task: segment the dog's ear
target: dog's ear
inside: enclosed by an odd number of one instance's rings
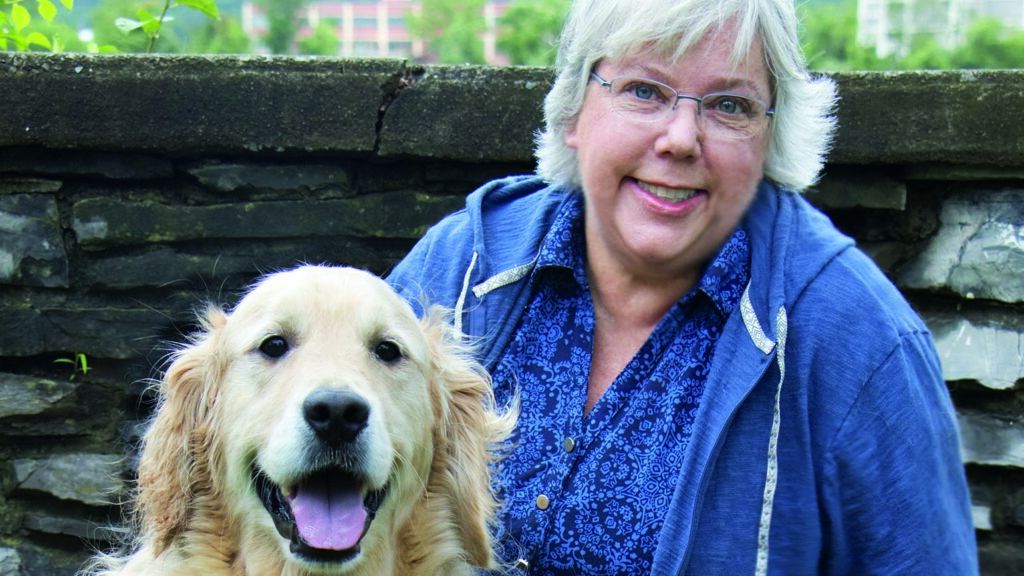
[[[442,468],[432,470],[431,486],[450,502],[455,526],[459,532],[469,562],[477,566],[494,568],[494,555],[490,529],[497,507],[491,481],[491,467],[502,442],[511,434],[517,413],[513,406],[500,414],[495,408],[490,380],[484,369],[472,359],[469,350],[460,343],[460,338],[437,310],[432,310],[424,321],[433,356],[432,362],[439,381],[439,406],[434,406],[438,422],[434,432],[435,466]]]
[[[196,457],[209,449],[209,422],[217,391],[210,389],[218,370],[213,364],[217,335],[227,318],[220,309],[210,308],[206,313],[203,332],[190,345],[179,352],[160,382],[160,398],[155,417],[145,435],[139,465],[136,510],[142,531],[154,546],[155,555],[161,553],[187,525],[193,486],[200,468],[206,468]]]

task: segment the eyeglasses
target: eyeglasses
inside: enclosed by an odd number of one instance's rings
[[[701,97],[681,93],[666,84],[647,78],[623,76],[607,80],[592,71],[590,78],[609,91],[612,109],[620,116],[631,121],[651,123],[667,119],[678,106],[679,101],[684,99],[696,101],[697,105],[698,126],[706,135],[731,139],[743,139],[753,137],[759,133],[774,114],[774,110],[755,98],[729,92],[712,92]]]

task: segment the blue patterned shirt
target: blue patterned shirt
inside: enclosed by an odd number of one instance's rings
[[[734,232],[693,289],[674,304],[649,337],[588,414],[584,415],[593,341],[594,313],[586,276],[582,197],[565,203],[544,241],[531,281],[533,294],[516,334],[493,373],[495,392],[500,406],[518,392],[522,413],[507,455],[496,473],[502,504],[498,537],[504,561],[527,560],[531,575],[613,575],[649,573],[663,521],[675,488],[703,391],[714,348],[726,320],[739,301],[749,277],[749,243],[742,228]]]

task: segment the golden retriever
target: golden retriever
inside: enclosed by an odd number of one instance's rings
[[[177,355],[161,383],[161,402],[145,438],[139,469],[136,513],[140,537],[133,555],[101,558],[98,573],[132,575],[257,575],[448,576],[474,573],[473,566],[494,567],[489,527],[496,505],[489,483],[494,449],[510,432],[516,410],[496,411],[488,378],[460,344],[452,329],[436,311],[423,320],[379,278],[357,269],[305,266],[265,277],[227,314],[215,308],[206,314],[203,333]]]

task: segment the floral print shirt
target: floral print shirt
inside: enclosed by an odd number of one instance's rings
[[[664,517],[674,492],[702,395],[714,348],[726,320],[737,305],[749,277],[749,243],[743,228],[737,229],[709,265],[697,285],[675,303],[588,415],[584,411],[593,341],[594,313],[586,276],[583,231],[583,199],[579,196],[563,205],[545,239],[532,279],[533,297],[514,338],[494,371],[493,380],[499,406],[519,395],[521,413],[517,429],[496,472],[502,506],[497,537],[504,562],[526,561],[530,575],[616,575],[649,573]]]

